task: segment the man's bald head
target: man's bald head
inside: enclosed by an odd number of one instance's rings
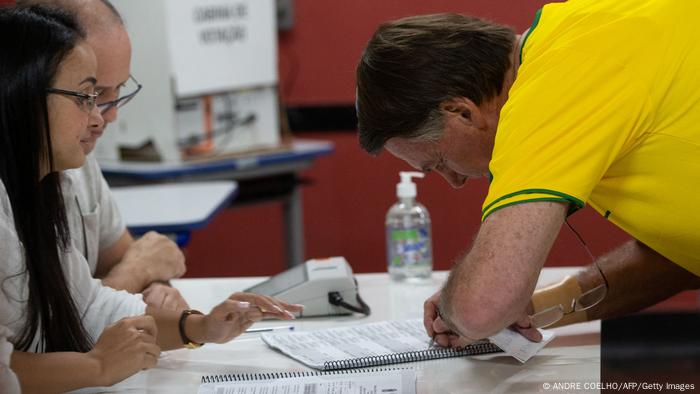
[[[123,20],[120,14],[108,0],[17,0],[17,5],[21,6],[36,5],[45,5],[52,6],[67,10],[75,14],[89,35],[93,33],[104,33],[116,27],[123,28]]]

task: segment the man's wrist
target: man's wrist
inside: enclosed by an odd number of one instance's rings
[[[113,268],[102,280],[104,285],[120,290],[125,290],[131,293],[140,293],[152,282],[151,277],[146,267],[132,262],[129,260],[124,260],[113,267]]]

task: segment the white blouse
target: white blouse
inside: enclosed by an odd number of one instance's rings
[[[17,394],[21,392],[20,386],[17,377],[10,368],[10,360],[13,349],[13,345],[6,339],[12,334],[6,327],[0,326],[0,392],[4,394]]]
[[[63,271],[69,285],[70,291],[84,326],[93,341],[97,340],[106,327],[122,318],[144,314],[146,306],[142,300],[142,296],[130,294],[124,290],[119,291],[103,286],[99,280],[93,278],[85,258],[71,245],[66,252],[61,255],[61,260]],[[4,184],[0,181],[0,312],[0,326],[4,326],[16,335],[22,330],[26,320],[26,304],[28,297],[28,276],[26,272],[23,252],[14,225],[12,211]],[[40,338],[36,337],[30,349],[42,349]],[[9,336],[9,341],[14,343],[15,337]]]

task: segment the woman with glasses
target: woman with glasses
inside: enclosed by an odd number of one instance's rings
[[[291,319],[300,306],[286,304],[267,297],[248,294],[234,294],[206,315],[190,310],[181,313],[146,307],[139,296],[105,287],[92,277],[83,257],[71,242],[61,190],[62,171],[81,166],[85,160],[87,140],[93,127],[102,127],[103,119],[95,102],[96,62],[94,53],[73,17],[65,13],[41,7],[0,8],[0,130],[0,377],[3,390],[16,386],[11,368],[25,392],[62,392],[83,387],[111,385],[141,370],[155,366],[161,349],[172,349],[189,345],[194,348],[205,342],[225,342],[240,334],[254,322],[266,317]]]
[[[98,65],[96,76],[98,81],[94,93],[98,93],[97,106],[104,120],[102,127],[91,127],[91,136],[85,140],[88,155],[82,167],[65,171],[62,183],[63,195],[72,242],[85,258],[93,277],[100,279],[104,285],[134,294],[141,293],[148,305],[181,311],[189,307],[177,289],[166,284],[171,280],[182,276],[186,271],[186,259],[177,244],[164,235],[152,231],[135,239],[127,228],[116,202],[104,177],[95,155],[90,154],[102,136],[116,130],[109,130],[109,125],[116,122],[120,109],[139,93],[142,85],[130,74],[131,42],[120,14],[107,0],[17,0],[17,5],[25,6],[36,5],[56,6],[74,14],[86,33],[86,41],[94,50]]]

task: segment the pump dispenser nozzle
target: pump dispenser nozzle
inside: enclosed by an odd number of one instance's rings
[[[415,198],[417,193],[416,184],[411,179],[415,177],[422,178],[426,175],[420,172],[400,172],[401,182],[397,184],[397,197],[402,198]]]

